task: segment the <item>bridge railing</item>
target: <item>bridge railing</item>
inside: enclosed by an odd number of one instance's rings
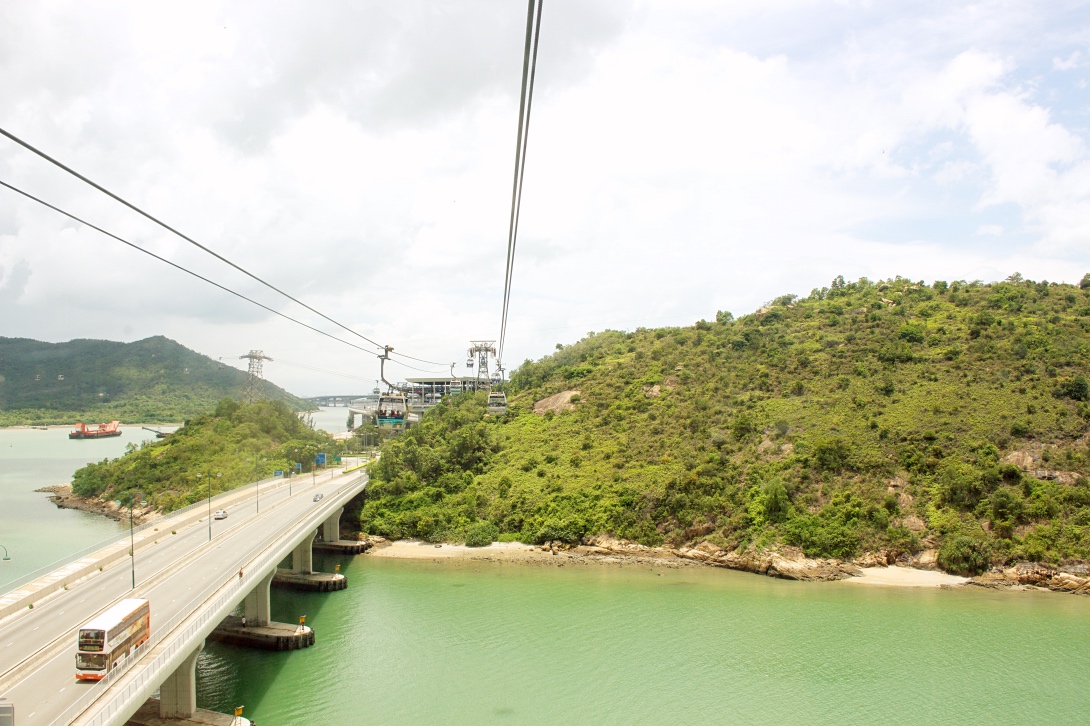
[[[24,575],[16,579],[0,585],[0,595],[3,595],[82,558],[129,538],[129,533],[120,533],[112,537],[85,548]],[[188,514],[199,509],[208,507],[208,500],[205,499],[153,519],[134,528],[132,534],[140,533],[152,527],[160,526],[171,519]],[[282,477],[271,477],[260,481],[257,485],[265,487],[261,490],[266,493],[277,491],[288,486],[288,480]],[[255,483],[249,483],[216,495],[210,499],[213,505],[239,495],[245,487],[252,487]],[[242,501],[257,497],[257,493],[254,497],[244,496]]]
[[[113,716],[121,712],[138,693],[152,682],[161,684],[165,677],[162,672],[180,651],[191,649],[190,641],[213,619],[222,620],[221,610],[233,601],[237,603],[264,575],[270,567],[275,567],[283,557],[267,552],[250,566],[242,578],[232,578],[233,582],[178,636],[127,684],[121,691],[116,694],[87,722],[87,726],[105,726]],[[132,665],[149,652],[186,620],[192,617],[193,611],[216,592],[225,586],[221,583],[214,583],[193,597],[163,626],[152,620],[154,634],[123,662]],[[51,726],[71,723],[95,701],[102,697],[111,683],[124,677],[130,668],[117,668],[99,681],[59,716],[51,722]],[[361,474],[337,489],[335,497],[356,486],[365,477]],[[283,532],[273,532],[262,541],[262,548],[266,549],[282,536]]]

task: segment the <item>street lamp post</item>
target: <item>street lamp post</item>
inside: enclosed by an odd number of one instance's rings
[[[0,549],[3,549],[4,553],[3,558],[2,556],[2,561],[10,561],[11,559],[5,546],[1,545],[0,544]]]
[[[207,501],[208,505],[207,509],[208,513],[208,540],[211,541],[212,537],[212,523],[211,500],[211,483],[212,477],[211,472],[208,472],[204,475],[207,480]],[[217,472],[215,477],[222,477],[222,472]],[[198,472],[197,477],[201,478],[202,474]]]
[[[255,465],[255,499],[256,511],[258,514],[260,510],[259,505],[259,484],[258,463],[258,459],[255,455],[254,461]],[[267,459],[262,459],[262,461],[267,461]]]
[[[135,493],[130,492],[130,557],[131,565],[132,589],[135,590],[135,558],[134,535],[133,510]]]
[[[293,462],[293,466],[289,473],[289,499],[292,494],[292,481],[294,474],[295,470],[294,461]],[[298,453],[299,453],[297,449],[293,449],[293,459],[298,459]]]

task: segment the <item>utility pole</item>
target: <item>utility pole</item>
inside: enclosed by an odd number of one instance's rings
[[[270,357],[265,356],[261,350],[252,350],[247,354],[238,357],[242,359],[248,359],[249,363],[247,377],[243,392],[243,402],[248,403],[253,403],[258,400],[264,400],[263,371],[263,361],[272,361]]]

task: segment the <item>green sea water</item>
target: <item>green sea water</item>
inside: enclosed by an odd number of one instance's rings
[[[93,440],[68,440],[69,428],[54,428],[46,430],[5,428],[0,430],[0,545],[7,549],[11,559],[0,564],[0,587],[81,550],[128,530],[128,526],[101,516],[76,510],[60,510],[50,502],[47,494],[33,491],[39,487],[70,482],[73,472],[87,463],[123,455],[126,445],[153,438],[153,434],[137,426],[122,428],[122,436]]]
[[[316,630],[317,645],[301,652],[265,653],[210,643],[198,662],[199,704],[223,712],[241,704],[258,725],[365,724],[646,724],[678,723],[843,724],[1086,723],[1090,718],[1090,599],[1056,594],[893,588],[836,583],[797,583],[708,568],[661,569],[591,565],[545,566],[464,562],[400,561],[364,557],[324,560],[325,568],[341,562],[350,582],[348,590],[330,594],[273,592],[274,618],[291,623],[302,614]]]

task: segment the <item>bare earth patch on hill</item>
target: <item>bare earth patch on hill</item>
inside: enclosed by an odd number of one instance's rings
[[[574,409],[574,405],[571,401],[572,397],[581,393],[577,390],[570,390],[557,393],[535,402],[534,407],[534,414],[543,415],[550,410],[556,413],[566,410]]]

